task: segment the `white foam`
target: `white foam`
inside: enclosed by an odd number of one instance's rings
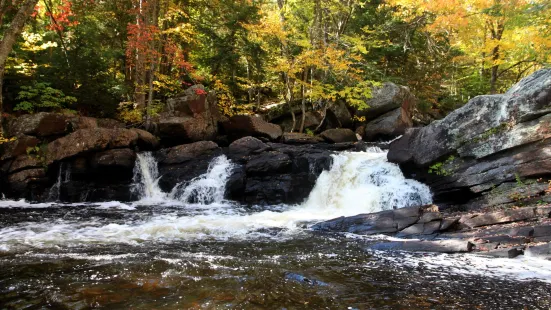
[[[415,181],[406,180],[397,166],[386,161],[386,153],[378,149],[374,149],[369,152],[355,153],[344,153],[333,156],[333,165],[330,171],[323,172],[318,179],[314,189],[305,203],[301,205],[283,207],[282,211],[265,211],[249,214],[242,209],[223,200],[225,181],[231,170],[231,163],[224,157],[220,157],[215,160],[206,174],[190,182],[179,196],[171,199],[157,188],[158,176],[156,164],[151,156],[141,156],[139,160],[142,171],[136,174],[146,199],[159,200],[168,205],[176,205],[192,211],[192,216],[178,216],[174,214],[159,215],[137,223],[98,225],[94,223],[30,223],[20,227],[11,227],[0,231],[0,242],[14,245],[23,244],[42,247],[58,244],[67,244],[93,242],[112,243],[134,243],[146,241],[164,241],[210,239],[226,240],[231,239],[254,239],[260,237],[285,239],[303,231],[303,224],[345,216],[431,203],[431,195],[428,187]],[[130,207],[119,203],[98,204],[104,208],[115,208],[129,209],[143,203],[143,199]],[[200,204],[185,204],[185,198],[190,193],[186,188],[191,188]]]
[[[514,259],[502,258],[492,258],[479,255],[469,254],[448,254],[414,253],[400,252],[399,254],[391,255],[387,252],[381,251],[371,251],[375,257],[393,264],[411,267],[415,267],[422,266],[431,271],[449,274],[472,276],[483,276],[487,277],[515,279],[521,281],[537,280],[549,283],[551,283],[551,261],[528,257],[520,256]]]

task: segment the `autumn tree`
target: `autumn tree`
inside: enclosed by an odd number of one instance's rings
[[[455,59],[468,67],[478,70],[480,76],[488,77],[489,93],[496,93],[499,89],[499,79],[514,70],[519,78],[534,71],[549,60],[549,50],[551,46],[551,38],[549,34],[551,7],[546,1],[508,0],[445,1],[441,0],[429,1],[392,0],[388,2],[399,7],[398,14],[406,14],[412,17],[422,16],[431,21],[426,25],[426,30],[431,33],[444,35],[450,40],[451,44],[462,51],[463,55]]]
[[[4,18],[11,9],[16,9],[15,15],[11,21],[9,28],[2,33],[2,38],[0,42],[0,125],[2,122],[2,118],[1,114],[3,111],[3,81],[6,61],[18,37],[22,31],[27,20],[32,13],[39,0],[26,0],[21,3],[18,8],[12,8],[7,1],[2,0],[0,3],[0,15],[4,22]]]

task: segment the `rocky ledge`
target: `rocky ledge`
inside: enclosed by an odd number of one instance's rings
[[[347,232],[362,235],[370,235],[383,234],[405,239],[403,241],[381,242],[369,247],[373,250],[410,251],[448,253],[474,253],[496,257],[505,257],[512,258],[522,255],[538,257],[551,260],[551,205],[546,205],[485,212],[442,213],[437,206],[414,207],[384,211],[376,213],[359,215],[351,217],[342,217],[316,224],[312,228],[317,231],[330,232]]]
[[[476,96],[464,106],[454,111],[442,120],[436,121],[423,128],[408,129],[403,137],[391,144],[388,156],[389,161],[399,164],[407,177],[414,178],[430,186],[435,195],[435,201],[442,207],[450,207],[456,210],[475,210],[485,207],[508,207],[540,201],[549,203],[549,197],[545,196],[551,174],[551,69],[543,69],[524,79],[503,95]]]

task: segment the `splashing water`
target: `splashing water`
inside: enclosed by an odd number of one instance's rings
[[[226,183],[233,169],[233,165],[227,157],[222,155],[214,159],[209,166],[208,171],[204,174],[188,182],[184,182],[176,185],[170,194],[172,198],[179,201],[191,203],[192,202],[204,205],[223,202],[224,198]]]
[[[158,184],[160,178],[156,160],[150,152],[137,154],[136,164],[134,168],[134,175],[133,179],[134,185],[134,191],[142,201],[146,201],[152,203],[165,201],[166,197],[166,194],[162,192]]]
[[[232,163],[224,156],[216,157],[205,174],[185,184],[181,184],[175,187],[171,194],[163,193],[158,186],[159,175],[156,162],[150,153],[139,154],[136,168],[136,188],[141,194],[142,200],[137,204],[142,205],[146,202],[156,205],[177,202],[187,213],[183,215],[171,213],[160,214],[137,222],[119,223],[112,223],[108,225],[87,225],[36,223],[38,233],[26,237],[25,242],[35,242],[40,245],[70,242],[118,242],[133,243],[137,241],[216,239],[222,240],[233,239],[252,239],[260,237],[279,238],[293,237],[297,233],[303,231],[303,224],[338,217],[431,203],[431,195],[427,186],[412,180],[406,180],[397,166],[386,161],[386,153],[378,149],[372,149],[367,152],[333,155],[333,165],[331,170],[321,173],[309,197],[303,204],[294,206],[280,206],[276,212],[273,208],[255,213],[230,203],[224,202],[225,183],[232,169]],[[12,242],[20,239],[20,231],[12,231],[0,235],[0,241]],[[266,230],[274,229],[278,231],[277,236]],[[189,201],[196,202],[192,206]]]

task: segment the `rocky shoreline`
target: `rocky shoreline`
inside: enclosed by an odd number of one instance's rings
[[[407,240],[377,243],[369,248],[374,250],[449,253],[473,253],[495,257],[514,258],[520,255],[524,255],[546,259],[551,259],[551,205],[518,208],[488,212],[459,212],[453,213],[441,212],[436,205],[415,207],[384,211],[376,213],[359,215],[351,217],[342,217],[313,225],[312,230],[323,232],[352,233],[362,235],[375,235],[382,234]]]

